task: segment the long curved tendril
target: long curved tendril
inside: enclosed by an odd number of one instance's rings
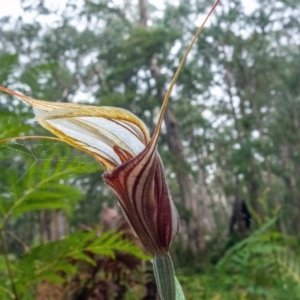
[[[185,63],[187,57],[191,49],[195,43],[202,31],[207,21],[215,9],[216,7],[220,2],[220,0],[217,0],[205,18],[189,45],[179,65],[167,91],[159,114],[159,118],[150,143],[157,143],[157,141],[161,127],[163,119],[167,106],[169,102],[171,93],[176,82]]]
[[[61,142],[65,142],[64,141],[58,138],[46,136],[36,136],[32,135],[34,136],[26,136],[12,137],[4,139],[0,141],[0,145],[13,140],[17,140],[30,139],[42,139],[53,140]]]

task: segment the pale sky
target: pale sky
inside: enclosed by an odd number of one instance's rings
[[[55,14],[45,15],[36,15],[36,13],[23,12],[20,4],[20,0],[0,0],[0,19],[4,16],[10,16],[15,19],[22,15],[23,21],[30,23],[34,19],[38,21],[42,24],[46,26],[51,26],[55,21],[59,21],[59,13],[57,17]],[[50,10],[63,11],[65,7],[69,0],[44,0],[45,7],[49,8]],[[246,14],[250,14],[258,7],[257,0],[242,0],[245,11]],[[163,0],[148,0],[152,5],[156,6],[159,10],[163,10],[165,1]],[[204,19],[205,15],[199,15],[196,21],[196,25],[201,24],[202,20]],[[78,93],[74,102],[77,98],[81,99],[89,98],[84,96],[86,94]],[[118,4],[123,2],[123,0],[111,0],[112,4],[117,6]],[[84,0],[76,0],[76,4],[80,7],[84,4]],[[224,0],[220,1],[230,6],[230,0]],[[132,0],[132,3],[138,5],[138,0]],[[172,0],[172,4],[176,4],[177,0]],[[211,4],[213,4],[215,0],[210,0]],[[210,20],[206,23],[209,27]],[[80,24],[75,25],[80,27]],[[216,94],[220,94],[217,91]],[[213,18],[210,19],[213,20]]]
[[[18,16],[22,14],[24,12],[23,11],[20,5],[20,0],[0,0],[0,15],[1,17],[6,15],[13,16]],[[52,8],[52,7],[55,8],[64,7],[66,3],[69,0],[45,0],[45,3],[47,7]]]
[[[16,17],[20,16],[23,12],[20,5],[20,0],[0,0],[0,17],[7,16],[12,16]],[[45,6],[51,9],[63,9],[68,1],[69,0],[45,0]],[[243,0],[243,4],[247,12],[250,13],[258,6],[256,0]],[[150,0],[151,4],[155,5],[157,8],[162,9],[164,5],[163,4],[164,1],[158,0]],[[121,0],[117,0],[116,1],[112,1],[113,3],[117,3]],[[78,3],[83,2],[82,0],[79,0]],[[132,1],[137,3],[137,0]],[[225,1],[228,3],[228,0]],[[174,1],[171,2],[174,3]]]

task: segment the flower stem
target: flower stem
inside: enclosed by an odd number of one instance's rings
[[[153,259],[153,268],[158,290],[161,300],[184,300],[185,298],[183,292],[179,283],[175,275],[173,264],[172,260],[169,254],[163,255],[155,255]]]

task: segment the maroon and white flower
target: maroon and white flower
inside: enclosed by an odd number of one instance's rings
[[[163,115],[162,109],[157,127],[151,139],[147,128],[141,120],[127,110],[113,107],[98,107],[78,104],[50,102],[33,99],[0,86],[0,90],[18,97],[32,106],[37,120],[41,125],[65,142],[91,155],[103,165],[105,169],[103,177],[105,182],[112,188],[125,215],[132,228],[140,240],[146,252],[152,255],[167,253],[178,231],[179,223],[177,211],[170,194],[163,168],[163,164],[157,151],[157,142]]]

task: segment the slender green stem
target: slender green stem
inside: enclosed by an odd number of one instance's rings
[[[185,298],[183,292],[179,283],[176,277],[175,278],[175,273],[172,260],[168,253],[164,255],[155,255],[153,259],[153,268],[158,290],[161,300],[184,300]]]
[[[3,231],[4,230],[0,229],[0,237],[3,250],[3,254],[4,256],[7,269],[9,278],[11,283],[11,286],[14,297],[15,300],[19,300],[19,299],[16,288],[13,277],[13,275],[9,260],[8,255],[8,253],[4,238],[3,237]]]
[[[167,255],[155,255],[153,259],[153,268],[156,281],[159,294],[160,294],[161,300],[175,300],[176,295],[175,286],[175,276],[173,264],[169,254],[165,254]]]

